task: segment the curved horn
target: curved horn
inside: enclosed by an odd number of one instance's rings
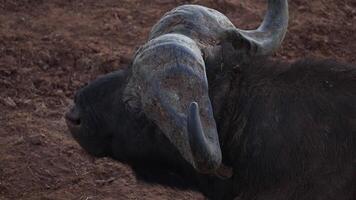
[[[221,153],[218,134],[208,91],[208,84],[205,69],[205,64],[200,50],[196,43],[191,39],[183,35],[177,34],[165,34],[150,41],[142,47],[136,55],[131,69],[132,74],[125,90],[125,97],[135,99],[128,102],[129,108],[138,108],[148,119],[156,124],[159,129],[167,138],[186,161],[199,172],[206,173],[212,173],[220,166],[221,160]],[[199,110],[197,103],[191,103],[192,101],[199,102],[201,109]],[[202,117],[200,120],[200,113]]]
[[[237,29],[234,31],[238,38],[248,42],[248,53],[251,55],[268,55],[274,52],[281,44],[283,40],[287,30],[288,24],[288,0],[268,0],[268,7],[267,12],[262,23],[257,30],[245,30]]]
[[[192,102],[189,107],[187,123],[187,127],[189,138],[189,142],[194,160],[195,160],[196,167],[205,172],[214,171],[220,166],[222,157],[220,147],[217,138],[207,138],[204,132],[203,127],[201,123],[198,104],[196,102]],[[216,133],[213,135],[217,135],[216,129],[212,130]]]

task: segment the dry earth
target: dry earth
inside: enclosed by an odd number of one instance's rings
[[[63,116],[69,105],[74,92],[79,88],[100,75],[124,67],[129,62],[136,47],[144,42],[152,25],[167,11],[178,5],[187,3],[202,4],[216,9],[224,13],[240,28],[254,28],[259,24],[265,10],[265,0],[194,0],[190,1],[176,0],[104,0],[100,1],[90,0],[0,0],[0,200],[11,199],[76,199],[83,200],[106,199],[205,199],[202,195],[189,189],[181,190],[161,185],[154,185],[137,180],[131,168],[127,165],[106,158],[98,159],[88,156],[71,138],[66,128]],[[286,60],[307,57],[333,58],[346,62],[356,63],[356,0],[290,0],[290,27],[283,46],[275,56]]]

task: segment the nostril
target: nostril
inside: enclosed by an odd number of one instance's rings
[[[79,112],[76,106],[73,106],[70,110],[70,111],[65,114],[65,117],[67,120],[68,121],[72,124],[75,125],[80,125],[80,121],[81,123],[80,119]]]

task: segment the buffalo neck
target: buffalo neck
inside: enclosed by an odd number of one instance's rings
[[[215,79],[213,84],[210,85],[211,96],[214,106],[214,113],[217,123],[220,143],[223,155],[223,162],[227,165],[233,165],[234,160],[238,157],[235,153],[240,151],[245,131],[246,124],[249,123],[251,124],[249,116],[250,111],[255,105],[256,100],[263,102],[263,98],[268,96],[268,92],[270,87],[269,83],[277,78],[279,74],[288,69],[288,65],[270,61],[265,58],[257,58],[252,62],[246,62],[237,66],[233,69],[227,70],[228,71],[221,76],[221,80]],[[235,152],[233,155],[228,152]]]

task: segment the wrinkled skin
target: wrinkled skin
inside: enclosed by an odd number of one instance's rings
[[[278,23],[262,23],[262,33],[247,35],[239,33],[228,23],[222,23],[223,27],[216,28],[214,24],[206,24],[212,35],[199,36],[199,27],[188,32],[181,25],[191,27],[189,15],[194,14],[189,6],[178,7],[178,15],[188,13],[187,20],[173,28],[170,24],[172,18],[174,22],[175,13],[168,13],[153,29],[150,36],[150,41],[138,50],[132,63],[127,70],[115,72],[100,78],[79,91],[75,99],[75,105],[67,115],[68,125],[73,136],[83,148],[93,155],[100,156],[107,156],[136,165],[146,166],[151,165],[172,170],[177,170],[191,180],[197,182],[205,195],[212,199],[302,199],[352,199],[355,187],[354,164],[355,156],[356,108],[356,66],[329,61],[303,61],[291,64],[272,63],[263,57],[272,44],[279,44],[284,35],[283,31],[279,33],[282,37],[263,46],[268,39],[252,40],[247,39],[259,35],[264,36],[263,31],[266,27],[278,27]],[[233,169],[232,176],[220,177],[220,163]],[[204,40],[216,37],[217,43],[203,42],[213,40]],[[199,7],[197,13],[204,12],[204,8]],[[279,4],[284,1],[270,0]],[[277,21],[284,21],[277,17]]]

